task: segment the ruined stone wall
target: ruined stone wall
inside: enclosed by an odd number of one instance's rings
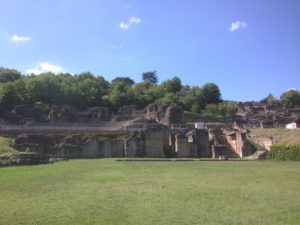
[[[138,133],[140,134],[135,134],[130,137],[126,140],[125,141],[125,157],[143,157],[146,155],[145,148],[145,134],[143,133]]]
[[[212,155],[211,149],[209,143],[209,137],[208,130],[204,129],[200,129],[196,130],[196,138],[195,136],[196,141],[198,156],[201,157],[211,157]]]
[[[212,145],[212,158],[219,158],[220,156],[231,157],[231,154],[227,154],[229,153],[228,147],[224,145]]]
[[[274,144],[274,139],[269,137],[263,136],[251,136],[250,141],[259,146],[256,146],[261,149],[259,150],[266,150],[270,151],[270,147]]]
[[[234,133],[236,134],[229,136],[231,135],[225,135],[227,139],[228,143],[230,147],[238,156],[242,157],[242,145],[241,136],[239,132]]]
[[[166,110],[166,112],[164,117],[163,124],[169,127],[173,124],[179,124],[183,122],[183,110],[182,108],[178,106],[178,107],[169,106]]]
[[[101,155],[101,157],[107,158],[112,157],[123,157],[125,156],[124,149],[124,141],[120,139],[107,139],[109,140],[100,141],[99,144],[99,151]]]
[[[145,156],[148,157],[164,157],[164,147],[167,142],[168,144],[168,131],[166,128],[162,127],[158,127],[156,128],[152,128],[146,131],[145,134]]]
[[[197,147],[196,143],[189,143],[186,136],[185,135],[178,134],[175,138],[175,152],[177,153],[177,157],[197,157]]]

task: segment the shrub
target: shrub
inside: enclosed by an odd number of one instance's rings
[[[283,161],[287,160],[300,161],[300,145],[293,144],[289,145],[283,144],[274,144],[276,145],[272,145],[270,150],[269,159],[279,160],[283,160]]]

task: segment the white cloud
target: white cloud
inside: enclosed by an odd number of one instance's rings
[[[129,30],[130,24],[128,23],[121,22],[120,24],[120,28],[123,29],[127,30],[128,28]]]
[[[246,28],[248,25],[246,22],[242,21],[235,21],[237,22],[233,22],[231,23],[230,32],[234,32],[234,31],[242,28]]]
[[[11,38],[12,41],[16,43],[22,42],[26,42],[31,40],[31,38],[30,37],[22,36],[12,35]]]
[[[132,25],[137,24],[141,22],[141,19],[137,17],[132,17],[127,21],[129,22],[121,22],[119,26],[120,28],[125,30],[129,29]]]
[[[28,74],[33,74],[38,75],[42,73],[49,72],[53,72],[51,73],[57,74],[61,73],[65,71],[64,68],[58,65],[54,65],[47,62],[39,62],[37,67],[36,67],[32,69],[27,69],[26,72]]]

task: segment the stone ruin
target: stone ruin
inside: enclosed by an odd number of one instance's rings
[[[11,110],[0,108],[0,124],[28,124],[32,125],[37,124],[56,124],[60,125],[69,124],[82,124],[96,126],[120,126],[132,131],[126,134],[92,135],[37,135],[23,134],[15,137],[15,148],[21,152],[31,151],[41,155],[54,157],[79,158],[118,157],[202,157],[207,158],[230,157],[247,157],[252,155],[256,150],[265,151],[268,147],[256,138],[250,138],[245,130],[236,125],[225,128],[197,129],[186,124],[182,108],[165,105],[153,104],[148,105],[145,109],[140,110],[135,106],[122,106],[116,114],[110,112],[108,108],[104,107],[93,107],[82,110],[77,109],[71,106],[61,106],[53,105],[50,111],[46,112],[37,104],[21,105]],[[248,119],[249,116],[258,115],[261,111],[265,116],[270,115],[265,111],[270,109],[264,107],[252,105],[245,105],[240,107],[238,113]],[[143,128],[141,130],[133,130],[137,127]]]
[[[300,117],[300,108],[289,108],[278,106],[270,106],[266,104],[258,102],[246,102],[244,103],[236,103],[237,108],[237,112],[235,115],[234,119],[238,124],[243,125],[248,125],[253,127],[266,128],[270,128],[285,127],[286,124],[292,122],[296,120]]]

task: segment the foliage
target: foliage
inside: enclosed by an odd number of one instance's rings
[[[152,84],[156,84],[158,82],[157,71],[152,71],[148,72],[144,72],[142,75],[143,81],[147,81],[151,83]]]
[[[271,107],[272,106],[274,106],[278,104],[278,100],[271,94],[269,94],[266,98],[262,99],[261,102],[262,103],[266,104]]]
[[[17,80],[21,78],[22,76],[20,72],[16,70],[12,69],[8,69],[0,67],[0,84],[3,83],[4,83]]]
[[[181,90],[182,86],[181,81],[179,77],[175,77],[173,78],[165,81],[160,85],[164,93],[177,93]]]
[[[279,160],[284,160],[282,161],[289,160],[296,161],[300,161],[300,145],[292,144],[289,145],[285,144],[276,144],[271,146],[269,156],[270,159]]]
[[[236,107],[234,104],[227,102],[221,102],[223,103],[215,104],[208,104],[205,109],[202,113],[203,116],[208,117],[230,118],[234,115],[236,111]]]
[[[189,86],[182,87],[181,92],[182,96],[183,96],[182,100],[185,110],[190,111],[194,113],[200,113],[209,104],[217,104],[221,102],[221,94],[219,89],[217,85],[213,83],[207,83],[201,87],[195,86],[191,88],[187,87]]]
[[[300,107],[300,92],[296,90],[290,90],[284,93],[280,96],[280,102],[283,106],[290,107]]]
[[[14,146],[14,142],[13,140],[8,138],[0,137],[0,166],[3,162],[3,164],[9,163],[19,152],[18,151],[14,149],[13,144]]]
[[[212,83],[208,83],[204,85],[203,85],[202,89],[202,93],[203,99],[205,104],[217,104],[221,102],[221,94],[219,88],[216,84]]]
[[[133,86],[135,83],[131,78],[127,77],[117,77],[111,81],[113,82],[111,83],[119,82],[123,82],[129,86]]]
[[[42,105],[45,110],[51,108],[52,104],[61,105],[70,105],[78,108],[82,108],[98,106],[105,106],[116,112],[120,107],[131,104],[137,105],[139,108],[143,108],[147,105],[155,102],[160,104],[179,105],[183,107],[186,111],[199,114],[209,104],[217,104],[221,102],[221,96],[220,91],[217,85],[212,83],[205,84],[201,87],[195,86],[191,88],[183,85],[179,77],[174,77],[164,81],[160,84],[157,84],[158,80],[156,71],[146,72],[142,74],[143,82],[136,83],[129,77],[117,77],[110,83],[101,76],[96,76],[89,72],[85,72],[73,75],[66,73],[56,75],[50,72],[37,75],[24,76],[20,75],[16,80],[8,82],[3,82],[0,86],[0,104],[6,108],[10,109],[19,104],[38,103]],[[19,73],[14,70],[6,69],[2,71],[10,71],[10,74]]]

